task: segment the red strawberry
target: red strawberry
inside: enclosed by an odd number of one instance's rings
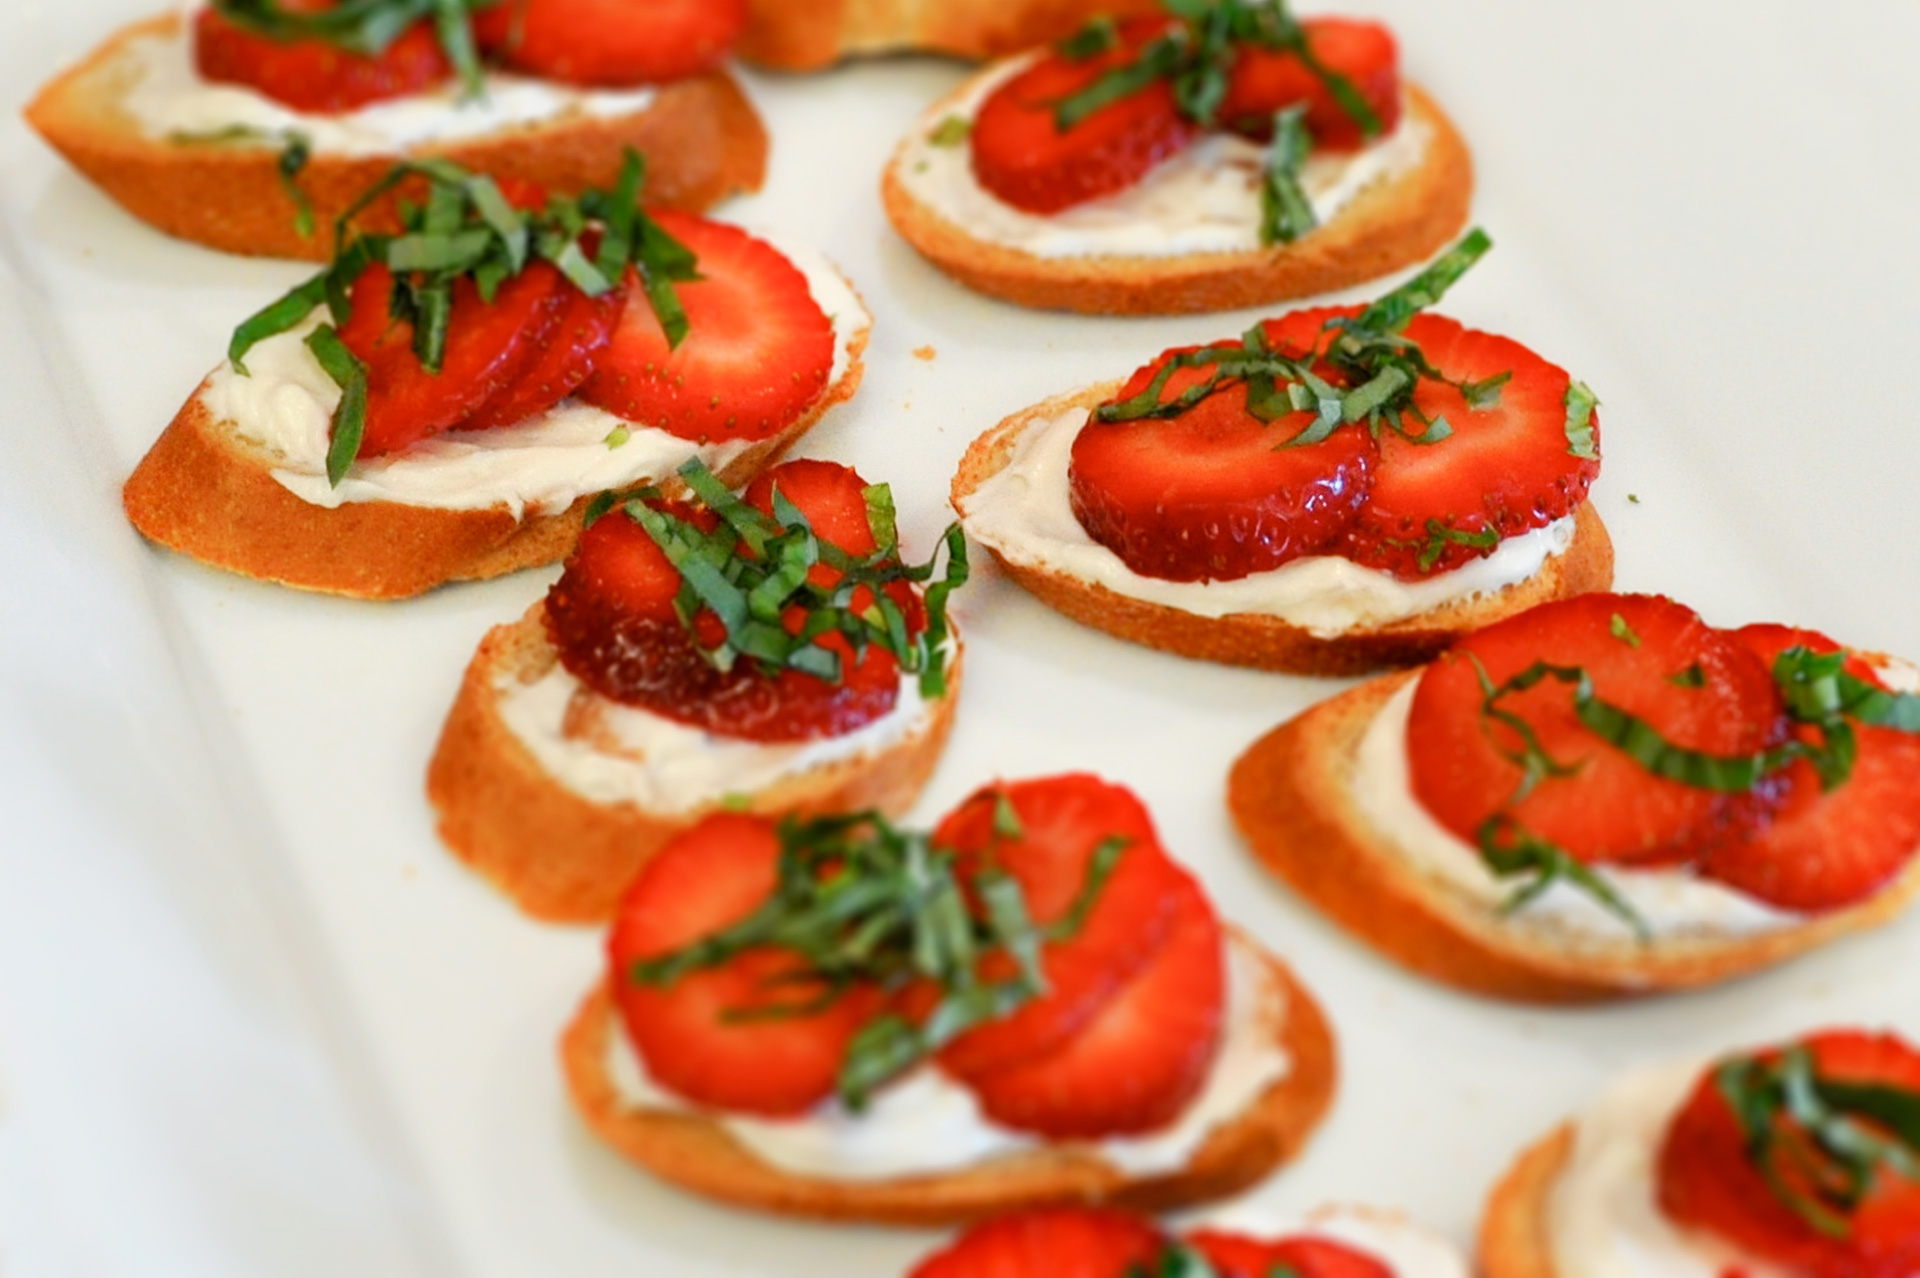
[[[313,37],[282,42],[239,26],[210,6],[195,13],[193,30],[195,63],[201,77],[209,81],[245,85],[299,112],[343,113],[373,102],[419,93],[451,77],[452,70],[429,21],[416,21],[379,55],[358,54]],[[317,12],[332,7],[331,0],[315,2],[283,4],[289,13]]]
[[[1908,1278],[1920,1268],[1920,1182],[1887,1169],[1880,1172],[1848,1220],[1844,1238],[1822,1233],[1779,1198],[1750,1157],[1743,1130],[1711,1072],[1704,1074],[1669,1126],[1658,1156],[1656,1182],[1658,1205],[1672,1220],[1714,1233],[1750,1253],[1815,1278]],[[1893,1035],[1831,1030],[1804,1040],[1813,1051],[1816,1075],[1825,1080],[1892,1087],[1909,1093],[1920,1092],[1920,1052]],[[1806,1149],[1813,1144],[1807,1133],[1783,1116],[1777,1139]],[[1802,1180],[1792,1187],[1804,1193],[1811,1187]]]
[[[537,260],[501,284],[491,304],[484,302],[470,276],[455,280],[443,362],[439,373],[429,372],[413,351],[413,325],[392,318],[388,310],[393,276],[383,264],[370,265],[350,287],[351,313],[339,332],[344,345],[369,366],[366,422],[359,457],[371,457],[402,449],[463,421],[511,383],[539,350],[559,314],[565,290],[572,291],[555,267]]]
[[[1217,1230],[1197,1230],[1187,1235],[1183,1241],[1206,1257],[1220,1278],[1268,1278],[1277,1271],[1290,1272],[1298,1278],[1395,1278],[1393,1271],[1379,1261],[1348,1246],[1323,1238],[1295,1237],[1269,1241]]]
[[[1920,734],[1854,724],[1858,752],[1847,781],[1833,791],[1825,790],[1812,764],[1797,760],[1784,773],[1784,795],[1771,824],[1748,837],[1713,850],[1703,863],[1703,873],[1781,908],[1808,912],[1835,909],[1868,897],[1901,871],[1920,847]],[[1769,666],[1783,649],[1799,644],[1819,652],[1836,652],[1839,646],[1819,633],[1768,625],[1736,630],[1732,635]],[[1872,668],[1856,657],[1848,662],[1848,674],[1878,684]],[[1801,739],[1818,744],[1819,732],[1802,725]]]
[[[936,845],[962,852],[967,876],[992,866],[1005,871],[1021,886],[1030,918],[1043,927],[1063,917],[1083,894],[1095,851],[1113,837],[1129,841],[1079,929],[1071,937],[1049,943],[1042,952],[1047,992],[1007,1017],[961,1035],[941,1053],[942,1065],[964,1079],[1034,1058],[1058,1047],[1090,1021],[1132,975],[1141,970],[1169,934],[1175,917],[1170,892],[1178,888],[1182,877],[1163,852],[1147,812],[1131,792],[1087,774],[1068,774],[983,788],[943,820],[932,836]],[[1013,962],[997,955],[983,973],[995,981],[1014,975]],[[1019,838],[996,831],[1003,803],[1018,817]]]
[[[506,0],[474,16],[474,31],[481,49],[511,68],[550,79],[588,85],[625,86],[668,81],[698,75],[721,64],[736,43],[749,17],[747,0]]]
[[[986,1115],[1002,1126],[1039,1133],[1051,1139],[1088,1139],[1150,1132],[1173,1121],[1200,1090],[1212,1065],[1221,1029],[1224,988],[1222,941],[1218,922],[1199,887],[1183,874],[1171,895],[1177,909],[1172,931],[1144,968],[1107,1000],[1075,1036],[1050,1053],[967,1079]]]
[[[1511,374],[1495,406],[1471,410],[1455,388],[1423,378],[1414,394],[1415,407],[1430,420],[1444,417],[1454,433],[1433,443],[1413,443],[1390,430],[1382,430],[1372,484],[1341,550],[1354,561],[1412,581],[1453,569],[1490,552],[1492,548],[1433,538],[1435,525],[1461,533],[1509,537],[1543,526],[1570,513],[1585,496],[1599,469],[1598,457],[1582,458],[1572,454],[1566,428],[1569,374],[1510,339],[1463,328],[1451,319],[1420,313],[1404,330],[1435,368],[1453,381],[1478,382],[1506,371]]]
[[[633,964],[674,951],[743,919],[771,895],[776,883],[780,844],[773,822],[725,813],[712,817],[669,844],[647,863],[624,900],[608,942],[614,996],[628,1034],[655,1081],[696,1104],[777,1117],[803,1114],[830,1096],[850,1040],[879,1007],[877,990],[844,992],[820,1010],[740,1020],[743,1011],[791,1008],[817,999],[823,991],[794,978],[798,956],[772,948],[745,951],[720,966],[692,973],[662,987],[633,980]]]
[[[1176,417],[1111,423],[1089,422],[1074,440],[1069,478],[1071,505],[1084,530],[1139,574],[1173,580],[1236,579],[1323,551],[1341,537],[1365,495],[1373,462],[1373,445],[1363,430],[1338,429],[1320,443],[1291,447],[1286,444],[1314,421],[1304,410],[1265,423],[1248,413],[1246,384],[1235,381]],[[1123,400],[1142,392],[1175,350],[1135,373],[1116,398]],[[1164,403],[1212,372],[1196,369],[1177,372],[1162,392]]]
[[[856,660],[840,635],[826,635],[821,642],[841,655],[843,680],[833,685],[801,671],[785,670],[769,679],[752,660],[737,661],[729,671],[719,671],[698,652],[672,606],[682,579],[648,533],[622,512],[614,512],[588,528],[546,602],[549,634],[568,670],[600,694],[724,736],[767,742],[800,741],[844,734],[889,712],[898,698],[900,675],[895,657],[873,645]],[[849,538],[842,548],[859,555],[874,548],[858,474],[826,462],[789,462],[764,474],[758,486],[765,493],[778,483],[826,541]],[[712,646],[725,636],[717,620],[707,612],[699,622],[701,643]],[[664,502],[658,507],[712,527],[711,514]],[[909,625],[921,618],[917,602],[909,597]],[[841,473],[837,480],[823,474],[822,467]]]
[[[690,440],[768,439],[799,419],[825,392],[833,361],[833,327],[810,293],[804,275],[773,247],[733,227],[685,214],[659,212],[656,221],[697,255],[700,280],[676,286],[690,325],[680,346],[672,350],[643,290],[635,287],[610,345],[580,392],[582,398],[624,418],[656,426]]]
[[[1510,803],[1526,772],[1503,753],[1523,748],[1517,731],[1484,715],[1480,670],[1497,686],[1539,662],[1584,668],[1600,698],[1651,724],[1670,743],[1715,755],[1746,756],[1778,742],[1784,730],[1781,702],[1769,672],[1750,652],[1683,606],[1661,597],[1594,594],[1543,605],[1467,637],[1426,670],[1415,692],[1406,743],[1414,794],[1440,823],[1470,843],[1486,818],[1507,811],[1526,831],[1555,843],[1580,861],[1655,863],[1687,858],[1764,818],[1772,791],[1730,796],[1656,777],[1625,753],[1605,743],[1575,717],[1571,686],[1551,679],[1500,700],[1497,709],[1527,722],[1546,755],[1577,772],[1543,779],[1518,803]]]
[[[549,329],[534,356],[515,377],[454,428],[475,430],[514,425],[549,409],[575,391],[591,372],[597,357],[608,344],[625,302],[626,281],[596,299],[567,284],[561,287],[562,300],[556,323]]]
[[[1159,1256],[1165,1241],[1152,1223],[1134,1214],[1114,1208],[1067,1206],[1030,1209],[996,1218],[972,1226],[944,1248],[920,1262],[907,1278],[1121,1278],[1134,1266],[1147,1266]]]
[[[1080,63],[1052,51],[996,88],[979,107],[971,130],[971,167],[981,186],[1007,204],[1036,214],[1050,214],[1131,187],[1161,162],[1187,147],[1199,130],[1179,112],[1168,80],[1160,79],[1089,114],[1062,133],[1054,116],[1058,102],[1085,88],[1112,67],[1135,59],[1141,43],[1165,29],[1162,23],[1132,24],[1118,48]]]
[[[1271,135],[1274,114],[1299,102],[1307,105],[1305,121],[1316,148],[1343,150],[1360,147],[1367,140],[1357,122],[1344,111],[1322,82],[1295,54],[1250,46],[1242,48],[1234,62],[1226,95],[1217,114],[1224,126],[1263,140]],[[1378,116],[1382,135],[1392,130],[1400,117],[1401,103],[1396,44],[1389,29],[1373,21],[1324,17],[1301,22],[1311,54],[1327,69],[1345,77]]]

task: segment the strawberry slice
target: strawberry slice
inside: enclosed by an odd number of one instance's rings
[[[196,68],[205,81],[244,85],[296,111],[324,114],[344,113],[374,102],[420,93],[452,77],[452,70],[430,22],[423,19],[412,24],[379,55],[355,53],[314,37],[283,42],[241,27],[208,5],[194,14],[193,49]],[[330,0],[282,4],[291,13],[313,13],[333,7]]]
[[[454,280],[444,359],[439,373],[429,372],[413,351],[414,326],[389,315],[392,274],[382,263],[371,264],[350,286],[350,315],[339,331],[342,342],[368,366],[368,397],[364,432],[358,456],[364,458],[400,450],[462,422],[513,381],[536,355],[558,318],[565,293],[573,291],[559,271],[544,261],[535,261],[500,285],[491,304],[483,301],[471,275]]]
[[[1087,774],[1069,774],[997,785],[979,790],[938,825],[933,843],[962,853],[962,875],[969,880],[985,868],[999,868],[1020,884],[1031,920],[1043,927],[1060,921],[1083,895],[1096,852],[1112,838],[1128,841],[1077,931],[1047,944],[1041,953],[1047,991],[1009,1015],[966,1033],[944,1048],[939,1060],[948,1071],[966,1080],[1053,1051],[1088,1024],[1125,983],[1147,963],[1170,933],[1175,919],[1171,895],[1183,877],[1163,852],[1147,811],[1130,791]],[[1017,969],[1005,955],[994,955],[981,975],[995,981],[1012,977]],[[1004,815],[1009,808],[1017,821],[1018,837],[1005,828]]]
[[[1145,966],[1108,999],[1075,1035],[1051,1053],[968,1078],[984,1114],[1000,1125],[1041,1134],[1050,1139],[1089,1139],[1151,1132],[1175,1120],[1204,1084],[1221,1035],[1225,982],[1220,927],[1204,895],[1192,879],[1180,872],[1169,894],[1176,912],[1170,933]]]
[[[1179,112],[1169,81],[1162,79],[1097,109],[1063,132],[1056,123],[1057,104],[1083,89],[1113,67],[1134,61],[1142,43],[1166,29],[1163,23],[1130,24],[1116,48],[1081,63],[1050,51],[993,90],[981,104],[971,128],[971,169],[982,187],[1005,203],[1034,214],[1049,214],[1132,187],[1157,165],[1187,147],[1199,130]]]
[[[1449,380],[1472,383],[1510,372],[1496,405],[1473,410],[1455,387],[1423,378],[1414,392],[1414,406],[1430,420],[1445,419],[1453,434],[1431,443],[1415,443],[1390,430],[1382,431],[1372,485],[1343,544],[1341,553],[1361,564],[1413,581],[1451,570],[1491,552],[1494,538],[1512,537],[1565,517],[1582,501],[1599,470],[1599,458],[1574,456],[1566,431],[1569,374],[1511,339],[1467,329],[1451,319],[1423,313],[1410,321],[1404,334],[1420,345],[1429,362]],[[1438,535],[1441,527],[1463,537],[1485,539],[1481,545]]]
[[[1522,800],[1511,802],[1527,773],[1510,755],[1525,748],[1516,729],[1483,714],[1482,669],[1496,687],[1540,662],[1585,669],[1599,698],[1646,722],[1676,746],[1720,756],[1750,756],[1778,742],[1785,732],[1782,704],[1769,672],[1744,646],[1708,626],[1691,610],[1662,597],[1595,594],[1543,605],[1469,636],[1426,669],[1415,692],[1406,738],[1413,792],[1440,824],[1471,844],[1486,819],[1505,811],[1526,830],[1585,862],[1667,863],[1688,858],[1765,820],[1772,791],[1727,795],[1655,776],[1628,754],[1607,744],[1576,717],[1571,686],[1551,678],[1500,699],[1496,709],[1525,721],[1546,756],[1576,772],[1542,778]]]
[[[1132,1213],[1112,1208],[1066,1206],[1030,1209],[994,1218],[970,1227],[946,1247],[921,1261],[907,1278],[1117,1278],[1156,1260],[1164,1247],[1164,1239],[1152,1223]]]
[[[1899,874],[1920,848],[1920,735],[1883,727],[1853,725],[1858,753],[1846,782],[1826,791],[1813,765],[1801,759],[1783,772],[1784,793],[1772,822],[1749,837],[1712,850],[1702,865],[1703,873],[1780,908],[1809,912],[1832,910],[1864,899]],[[1761,624],[1731,633],[1770,668],[1776,655],[1796,644],[1824,654],[1838,651],[1840,646],[1819,633]],[[1872,667],[1855,657],[1848,662],[1848,674],[1878,684]],[[1818,730],[1802,725],[1803,740],[1818,743]]]
[[[655,426],[692,441],[769,439],[800,418],[826,391],[834,357],[834,328],[810,293],[805,276],[774,248],[737,228],[690,215],[661,211],[653,217],[697,256],[700,280],[676,285],[690,325],[686,338],[673,350],[642,289],[634,288],[611,343],[579,393],[583,399],[623,418]]]
[[[717,967],[692,972],[664,986],[633,980],[634,963],[671,952],[742,920],[774,892],[781,844],[773,822],[721,813],[672,841],[648,861],[625,898],[607,944],[614,998],[629,1037],[654,1081],[696,1104],[773,1117],[802,1115],[830,1096],[849,1043],[881,1004],[877,990],[848,990],[816,1007],[824,992],[796,976],[800,956],[771,947],[744,951]]]
[[[1749,1154],[1748,1138],[1711,1070],[1701,1078],[1669,1126],[1657,1158],[1656,1189],[1659,1208],[1676,1222],[1716,1234],[1751,1254],[1813,1278],[1908,1278],[1920,1268],[1920,1182],[1883,1166],[1868,1184],[1862,1201],[1850,1212],[1838,1212],[1844,1233],[1825,1233],[1780,1198]],[[1883,1086],[1913,1094],[1920,1091],[1920,1052],[1894,1035],[1830,1030],[1804,1040],[1813,1053],[1815,1075],[1820,1081]],[[1795,1146],[1809,1151],[1814,1143],[1808,1133],[1783,1112],[1775,1130],[1787,1168],[1782,1178],[1793,1193],[1806,1195],[1814,1188],[1786,1154]],[[1762,1063],[1778,1059],[1779,1051],[1759,1056]]]
[[[1351,151],[1367,142],[1360,125],[1340,105],[1321,80],[1295,54],[1250,45],[1242,47],[1234,61],[1226,93],[1217,113],[1225,127],[1262,140],[1270,138],[1275,114],[1298,103],[1306,106],[1305,122],[1316,148]],[[1325,68],[1346,78],[1379,119],[1381,135],[1395,128],[1402,110],[1396,43],[1389,29],[1374,21],[1320,16],[1300,23],[1312,56]]]
[[[454,429],[475,430],[511,426],[548,410],[574,392],[591,373],[598,355],[607,347],[626,301],[626,281],[593,298],[566,283],[560,290],[562,295],[557,317],[532,356],[509,384],[505,384]]]
[[[856,657],[842,636],[822,636],[822,645],[840,654],[843,678],[837,685],[789,668],[769,678],[754,661],[741,660],[724,672],[711,665],[689,637],[673,606],[682,578],[648,533],[623,512],[614,512],[588,528],[546,602],[548,631],[566,669],[599,694],[726,737],[766,742],[792,742],[842,735],[889,713],[899,697],[900,671],[894,655],[874,645]],[[748,502],[770,512],[772,488],[778,485],[824,540],[859,556],[874,550],[861,478],[849,468],[823,461],[788,462],[765,473],[749,493]],[[725,633],[709,611],[695,620],[702,644],[717,645]],[[655,507],[714,527],[713,515],[663,501]],[[924,616],[909,591],[906,612],[910,628]]]
[[[628,86],[682,79],[715,69],[731,51],[748,21],[748,0],[506,0],[474,16],[475,39],[482,51],[511,68],[545,78],[583,85]]]
[[[1188,1233],[1183,1240],[1207,1259],[1219,1278],[1268,1278],[1276,1272],[1288,1272],[1299,1278],[1395,1278],[1394,1271],[1376,1259],[1349,1246],[1323,1238],[1299,1237],[1265,1240],[1226,1231],[1203,1229]]]
[[[1068,482],[1071,507],[1085,531],[1140,575],[1172,580],[1238,579],[1329,548],[1343,535],[1367,490],[1375,451],[1364,430],[1338,429],[1321,442],[1295,446],[1287,444],[1313,423],[1314,414],[1302,410],[1265,423],[1247,411],[1247,385],[1235,381],[1175,417],[1103,423],[1090,420],[1073,442]],[[1116,398],[1122,401],[1143,392],[1169,359],[1197,348],[1169,351],[1134,374]],[[1182,369],[1169,379],[1160,400],[1166,403],[1209,375],[1212,369]]]

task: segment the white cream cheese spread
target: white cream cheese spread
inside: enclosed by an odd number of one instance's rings
[[[1788,1278],[1784,1270],[1751,1258],[1710,1235],[1678,1225],[1661,1212],[1656,1200],[1656,1160],[1667,1127],[1706,1065],[1690,1062],[1633,1071],[1614,1083],[1576,1122],[1573,1150],[1547,1197],[1546,1212],[1556,1278],[1717,1278],[1736,1270],[1746,1278]]]
[[[1369,726],[1359,745],[1351,784],[1355,805],[1388,845],[1416,869],[1494,910],[1516,890],[1515,881],[1497,878],[1476,849],[1439,824],[1413,794],[1408,757],[1407,728],[1417,677],[1396,691]],[[1735,937],[1772,931],[1802,923],[1803,916],[1773,908],[1733,888],[1678,870],[1633,870],[1598,865],[1592,869],[1641,916],[1653,937]],[[1632,928],[1584,891],[1561,881],[1509,918],[1510,924],[1606,940],[1631,939]]]
[[[467,98],[457,78],[425,92],[379,102],[336,115],[298,112],[244,85],[210,82],[202,79],[194,65],[190,22],[183,17],[170,31],[134,38],[126,47],[134,78],[121,103],[148,137],[186,142],[232,140],[235,129],[261,134],[270,141],[300,134],[314,152],[347,156],[396,155],[418,144],[449,142],[567,118],[620,116],[646,110],[656,95],[651,87],[623,90],[590,90],[537,79],[488,73],[483,97]]]
[[[1341,1204],[1316,1209],[1297,1222],[1274,1224],[1269,1210],[1247,1204],[1210,1212],[1186,1229],[1220,1229],[1261,1239],[1304,1238],[1324,1239],[1349,1246],[1384,1264],[1396,1278],[1470,1278],[1470,1271],[1458,1245],[1395,1211]]]
[[[1260,251],[1261,193],[1266,147],[1230,133],[1208,133],[1125,190],[1048,215],[1031,214],[1007,204],[980,185],[973,171],[970,147],[946,121],[957,118],[970,126],[989,93],[1031,64],[1034,55],[1010,60],[973,83],[961,97],[929,111],[904,143],[896,171],[913,197],[975,238],[1044,258],[1091,256],[1171,257],[1202,253]],[[1426,155],[1431,129],[1404,108],[1398,128],[1355,153],[1317,152],[1304,165],[1299,179],[1322,226],[1371,186],[1417,168]]]
[[[570,399],[526,422],[490,430],[446,432],[400,452],[355,462],[338,486],[329,486],[325,471],[331,419],[342,395],[303,341],[326,316],[319,308],[300,325],[259,343],[245,356],[246,376],[222,362],[198,392],[213,419],[233,423],[236,434],[274,457],[273,478],[305,502],[330,509],[356,501],[384,501],[437,509],[468,510],[503,505],[514,515],[562,511],[580,496],[669,476],[695,454],[716,471],[751,446],[744,440],[702,445]],[[805,275],[812,297],[832,322],[835,344],[830,383],[837,384],[851,366],[853,344],[871,328],[871,318],[844,277],[816,250],[765,237]]]
[[[1006,465],[959,504],[962,521],[970,535],[1011,561],[1027,567],[1067,574],[1129,597],[1211,618],[1245,613],[1273,616],[1325,638],[1414,616],[1455,601],[1497,591],[1535,575],[1550,556],[1566,551],[1574,536],[1574,519],[1570,516],[1518,537],[1506,539],[1489,555],[1423,582],[1405,582],[1337,556],[1313,556],[1293,561],[1273,570],[1227,581],[1176,582],[1139,575],[1087,534],[1072,511],[1068,479],[1072,442],[1090,414],[1077,406],[1051,418],[1035,418],[1020,436]]]
[[[1042,1138],[996,1126],[981,1114],[971,1092],[928,1065],[876,1094],[865,1112],[855,1116],[833,1101],[805,1118],[780,1121],[714,1112],[710,1117],[770,1165],[799,1174],[854,1182],[960,1169],[1044,1147]],[[1227,993],[1222,1040],[1202,1092],[1172,1126],[1151,1135],[1105,1140],[1092,1147],[1111,1164],[1133,1175],[1180,1168],[1216,1126],[1234,1117],[1289,1071],[1290,1062],[1277,1037],[1286,1015],[1284,992],[1265,979],[1262,959],[1227,932],[1226,959]],[[610,1031],[607,1071],[622,1104],[629,1110],[686,1110],[691,1107],[653,1082],[618,1022]]]

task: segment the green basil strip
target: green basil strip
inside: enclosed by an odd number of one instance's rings
[[[1093,18],[1080,30],[1059,43],[1056,47],[1063,57],[1071,61],[1087,61],[1118,46],[1119,41],[1117,24],[1111,16],[1102,14]]]
[[[1317,216],[1298,179],[1313,144],[1305,123],[1305,104],[1297,104],[1275,115],[1273,139],[1268,149],[1261,188],[1262,211],[1260,237],[1263,245],[1289,244],[1318,226]]]
[[[311,142],[304,133],[289,130],[284,136],[285,141],[276,161],[276,173],[281,186],[295,206],[294,226],[298,234],[304,238],[312,236],[316,230],[312,204],[296,180],[308,164],[311,154]]]
[[[1429,519],[1426,525],[1427,537],[1416,563],[1421,572],[1431,571],[1450,545],[1462,545],[1488,553],[1498,546],[1501,539],[1497,530],[1493,528],[1471,531],[1456,529],[1436,519]]]
[[[465,269],[475,263],[486,248],[495,242],[495,234],[486,228],[454,232],[409,234],[395,237],[388,246],[386,264],[396,272]]]
[[[368,394],[368,376],[366,366],[349,350],[333,328],[322,324],[308,336],[305,343],[325,372],[342,390],[342,398],[333,415],[326,467],[330,486],[337,487],[357,457],[364,436]]]
[[[1446,293],[1492,246],[1491,238],[1482,228],[1476,227],[1416,277],[1369,305],[1353,324],[1357,328],[1398,333],[1416,313],[1437,303]]]
[[[465,98],[480,99],[484,97],[484,77],[471,26],[467,3],[463,0],[431,0],[433,24],[440,45],[462,83]]]
[[[1500,812],[1490,817],[1476,830],[1476,845],[1488,867],[1500,878],[1530,875],[1532,879],[1511,895],[1500,907],[1503,914],[1513,914],[1540,897],[1556,883],[1565,881],[1583,892],[1630,927],[1643,944],[1653,939],[1648,925],[1635,909],[1604,879],[1559,846],[1528,831],[1510,816]]]
[[[243,321],[235,330],[226,357],[236,373],[249,375],[244,363],[244,356],[261,341],[295,327],[327,299],[328,276],[317,276]]]
[[[1570,455],[1585,460],[1599,460],[1593,413],[1599,402],[1592,391],[1579,380],[1571,380],[1565,395],[1566,420],[1564,429]]]

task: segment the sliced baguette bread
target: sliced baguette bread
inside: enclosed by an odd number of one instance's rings
[[[742,58],[770,68],[791,71],[817,70],[848,57],[898,52],[924,52],[979,59],[1006,55],[1066,36],[1095,16],[1134,17],[1163,12],[1159,0],[749,0],[750,20],[737,51]]]
[[[429,766],[426,792],[438,815],[439,834],[451,850],[534,917],[559,923],[608,920],[645,860],[666,842],[722,807],[759,814],[816,814],[874,808],[895,817],[910,807],[932,773],[952,727],[962,671],[958,648],[950,664],[946,692],[905,736],[880,750],[805,768],[731,801],[719,797],[684,811],[653,811],[633,801],[601,802],[585,797],[548,771],[502,716],[502,698],[511,687],[533,683],[551,672],[560,659],[547,634],[544,603],[537,603],[516,622],[489,630],[469,665]]]
[[[1310,902],[1366,943],[1425,976],[1478,993],[1525,1001],[1572,1003],[1657,993],[1714,983],[1779,963],[1850,932],[1885,922],[1920,892],[1920,856],[1882,890],[1859,903],[1774,930],[1748,934],[1686,933],[1641,941],[1628,934],[1603,937],[1506,918],[1497,908],[1413,864],[1376,828],[1356,801],[1353,785],[1361,740],[1390,697],[1419,672],[1385,675],[1313,707],[1255,743],[1236,762],[1228,781],[1228,805],[1256,857]]]
[[[914,138],[936,129],[974,90],[970,81],[927,113],[897,151],[883,178],[882,195],[887,214],[900,235],[938,268],[973,290],[1032,308],[1118,315],[1196,313],[1234,309],[1343,289],[1425,260],[1444,246],[1466,223],[1473,183],[1470,152],[1451,122],[1422,91],[1408,87],[1408,124],[1429,130],[1425,153],[1418,165],[1369,185],[1327,223],[1290,244],[1248,251],[1199,253],[1171,257],[1103,255],[1045,257],[982,238],[915,194],[908,180]]]
[[[411,147],[402,154],[350,155],[316,152],[296,178],[313,211],[313,234],[303,236],[295,224],[297,207],[278,173],[280,141],[189,142],[149,136],[126,108],[126,97],[140,73],[135,42],[176,34],[183,19],[174,13],[129,25],[44,87],[25,112],[28,122],[76,168],[128,211],[165,233],[227,252],[325,261],[332,254],[334,221],[399,160],[441,156],[488,175],[526,179],[563,194],[615,183],[627,148],[647,156],[647,202],[697,212],[736,192],[758,189],[766,166],[767,138],[761,122],[737,84],[722,72],[660,86],[648,107],[621,115],[596,116],[576,110],[545,123],[517,126],[477,138]],[[375,208],[364,224],[382,230],[392,215]]]
[[[1269,615],[1242,613],[1213,618],[1121,594],[1099,583],[1072,576],[988,541],[987,548],[1011,578],[1046,604],[1074,620],[1129,641],[1194,658],[1302,674],[1347,675],[1429,660],[1463,634],[1542,602],[1609,587],[1612,580],[1613,550],[1600,517],[1584,501],[1575,511],[1575,538],[1564,552],[1550,557],[1537,574],[1495,593],[1470,597],[1405,619],[1327,637]],[[1121,383],[1113,382],[1062,395],[1011,416],[970,444],[950,489],[951,503],[965,524],[980,485],[1009,465],[1023,432],[1073,409],[1090,409],[1115,395]]]
[[[763,1161],[715,1121],[694,1111],[630,1107],[607,1072],[610,1036],[623,1032],[604,985],[590,993],[563,1036],[560,1053],[570,1093],[582,1118],[601,1140],[663,1179],[704,1196],[759,1210],[823,1219],[862,1220],[898,1225],[949,1225],[1020,1207],[1057,1203],[1108,1202],[1149,1212],[1226,1196],[1256,1182],[1300,1151],[1332,1100],[1337,1074],[1334,1039],[1324,1014],[1284,966],[1235,933],[1231,940],[1258,954],[1262,974],[1288,1009],[1277,1035],[1291,1068],[1236,1117],[1213,1130],[1182,1168],[1164,1173],[1130,1174],[1087,1146],[1040,1148],[954,1171],[874,1181],[835,1180],[792,1173]]]
[[[1554,1262],[1547,1215],[1547,1199],[1573,1151],[1575,1133],[1572,1124],[1563,1124],[1522,1153],[1492,1192],[1479,1231],[1479,1261],[1484,1278],[1558,1278],[1558,1269]]]
[[[146,538],[217,568],[297,588],[358,598],[387,600],[410,597],[451,581],[484,579],[564,559],[577,541],[588,495],[555,513],[515,512],[505,504],[474,510],[441,509],[386,501],[352,501],[330,508],[307,503],[272,477],[280,458],[243,436],[232,421],[216,420],[203,402],[204,382],[137,466],[122,491],[128,519]],[[853,395],[862,379],[868,328],[851,334],[848,366],[809,410],[779,434],[752,444],[714,472],[729,487],[740,487],[776,460],[829,409]],[[652,477],[670,488],[679,480],[665,475]]]

